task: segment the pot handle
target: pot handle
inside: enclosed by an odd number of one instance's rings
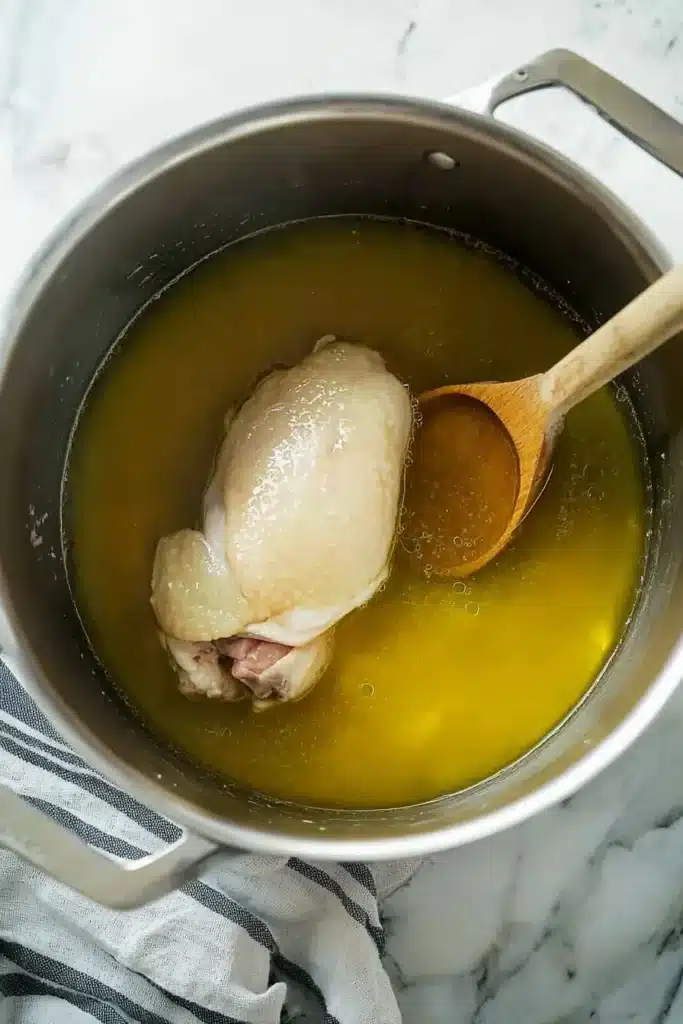
[[[131,861],[116,858],[85,843],[74,833],[34,806],[5,783],[0,781],[0,847],[10,850],[35,867],[49,874],[58,881],[103,906],[121,910],[129,909],[149,903],[169,893],[197,874],[206,861],[219,852],[229,852],[214,843],[190,832],[185,832],[176,842],[153,854]],[[21,655],[2,608],[0,607],[0,655],[7,668],[19,679],[23,676]]]
[[[683,125],[621,81],[572,51],[561,49],[555,49],[540,55],[499,80],[491,87],[486,104],[486,112],[492,115],[503,102],[530,92],[554,86],[563,86],[590,105],[607,122],[660,162],[683,177]]]
[[[117,859],[88,845],[72,832],[33,806],[4,783],[0,783],[0,845],[12,851],[34,866],[48,873],[60,882],[104,906],[121,910],[130,909],[150,902],[168,893],[196,874],[205,861],[220,850],[216,844],[196,835],[186,832],[173,844],[161,851],[131,862]]]

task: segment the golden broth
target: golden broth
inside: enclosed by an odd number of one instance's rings
[[[203,766],[282,798],[328,806],[371,807],[411,803],[462,788],[495,772],[524,753],[563,718],[590,685],[614,648],[633,603],[643,557],[644,486],[628,408],[605,389],[571,412],[559,441],[551,481],[512,547],[473,579],[444,583],[415,572],[399,543],[395,568],[384,592],[339,625],[334,662],[312,695],[298,703],[255,715],[247,703],[233,705],[181,696],[157,637],[149,602],[151,562],[158,537],[195,522],[226,409],[247,395],[255,379],[272,364],[296,362],[326,332],[357,338],[378,349],[414,393],[449,382],[521,376],[547,368],[578,341],[571,321],[531,289],[503,261],[433,229],[371,220],[331,219],[294,225],[244,240],[193,271],[141,314],[96,382],[73,441],[69,481],[75,593],[94,648],[112,680],[158,736]]]

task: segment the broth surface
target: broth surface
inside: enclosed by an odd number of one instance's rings
[[[383,593],[339,624],[334,662],[313,693],[301,702],[256,715],[247,701],[238,705],[182,697],[157,637],[149,600],[152,559],[158,537],[196,523],[226,409],[247,397],[256,379],[274,364],[293,364],[327,332],[357,339],[379,350],[414,394],[450,382],[521,377],[548,368],[579,340],[572,322],[493,255],[433,229],[371,220],[331,219],[295,225],[248,238],[201,265],[148,307],[134,322],[93,387],[74,437],[69,474],[69,524],[75,596],[95,651],[115,685],[161,739],[213,771],[282,798],[326,806],[373,807],[411,803],[463,788],[492,774],[534,746],[576,704],[615,648],[634,600],[643,560],[645,494],[637,443],[626,405],[604,388],[570,413],[556,449],[553,472],[544,493],[509,550],[471,579],[441,582],[416,568],[399,541],[394,571]]]

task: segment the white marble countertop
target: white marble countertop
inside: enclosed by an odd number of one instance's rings
[[[0,288],[4,293],[27,257],[59,217],[121,163],[168,135],[240,106],[289,94],[318,91],[375,90],[443,98],[556,46],[573,48],[618,75],[673,115],[683,119],[683,7],[678,0],[378,0],[118,0],[5,0],[0,13]],[[683,696],[681,692],[647,734],[620,762],[562,807],[505,834],[429,860],[408,887],[395,894],[386,907],[390,963],[407,1024],[675,1024],[683,1019]],[[502,115],[582,162],[635,208],[678,259],[683,257],[683,182],[634,148],[570,97],[554,93],[517,101]]]

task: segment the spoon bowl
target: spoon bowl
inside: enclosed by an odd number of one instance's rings
[[[463,552],[454,545],[437,553],[429,538],[423,556],[430,565],[438,559],[439,575],[458,577],[468,576],[485,566],[503,550],[542,492],[551,464],[553,448],[567,412],[573,407],[683,329],[683,266],[678,266],[664,275],[548,371],[511,382],[485,382],[445,386],[420,394],[419,404],[423,419],[429,418],[431,424],[457,403],[476,402],[486,407],[500,426],[501,443],[511,442],[516,454],[517,477],[510,511],[493,538],[484,531],[475,531],[479,541]],[[471,473],[467,483],[468,501],[481,511],[488,507],[488,488],[484,473],[489,461],[487,452],[482,452],[478,460],[470,458],[470,464],[480,468]],[[451,497],[457,490],[458,436],[454,432],[452,436]],[[418,437],[418,451],[431,443]],[[474,502],[470,493],[478,488],[480,501]],[[421,454],[421,462],[426,463],[429,452]],[[471,438],[462,441],[466,448],[471,445]]]

